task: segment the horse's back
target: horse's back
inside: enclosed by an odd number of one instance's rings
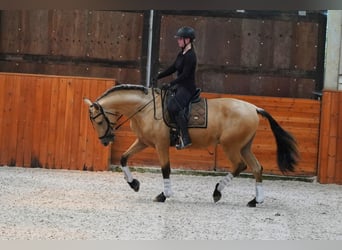
[[[222,133],[224,131],[228,131],[233,134],[239,135],[240,134],[248,134],[248,137],[255,134],[256,131],[259,124],[259,117],[256,111],[257,107],[255,105],[245,101],[232,98],[218,98],[214,99],[208,99],[208,128],[216,129]]]
[[[257,129],[259,122],[259,118],[256,111],[256,106],[250,103],[231,98],[214,98],[212,99],[207,99],[207,114],[208,116],[206,128],[191,128],[189,131],[192,141],[192,148],[206,148],[211,145],[221,144],[230,145],[235,148],[240,149],[253,137]]]
[[[208,102],[208,110],[211,114],[211,115],[215,116],[221,113],[227,118],[237,118],[239,117],[244,118],[242,117],[249,118],[258,118],[257,111],[256,113],[257,106],[251,103],[241,100],[233,98],[215,98],[213,99],[209,99]]]

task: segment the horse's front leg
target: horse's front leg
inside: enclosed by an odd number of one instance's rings
[[[129,148],[126,152],[125,151],[121,157],[120,164],[121,162],[121,168],[124,174],[124,177],[125,179],[133,190],[137,192],[139,191],[140,186],[140,182],[136,179],[134,179],[129,168],[128,166],[127,168],[127,162],[130,157],[146,148],[148,146],[147,145],[143,143],[138,139],[136,139],[136,140]]]
[[[165,200],[173,195],[173,191],[172,190],[170,176],[171,170],[169,158],[169,145],[165,145],[161,147],[156,147],[156,148],[159,158],[161,164],[161,168],[163,179],[164,191],[157,196],[155,197],[154,201],[159,202],[165,202]]]

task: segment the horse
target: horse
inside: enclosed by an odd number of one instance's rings
[[[282,173],[289,171],[294,171],[299,159],[297,143],[293,135],[281,127],[277,122],[267,111],[248,102],[232,98],[215,98],[207,100],[207,110],[208,120],[206,128],[189,128],[189,132],[192,142],[191,148],[197,149],[202,148],[207,148],[212,145],[220,144],[225,154],[232,164],[232,171],[228,172],[215,186],[212,197],[215,203],[221,199],[223,190],[229,183],[249,166],[255,179],[255,198],[248,202],[246,206],[253,207],[264,202],[264,193],[262,183],[262,172],[263,168],[251,150],[252,145],[259,123],[260,116],[268,120],[276,142],[278,167]],[[84,101],[89,107],[89,118],[102,144],[106,146],[113,142],[115,137],[115,131],[125,122],[129,120],[131,129],[137,137],[133,143],[121,156],[120,162],[124,178],[132,189],[138,193],[141,182],[134,178],[127,164],[129,158],[148,147],[152,147],[156,150],[160,163],[164,189],[153,201],[158,202],[164,202],[173,195],[170,176],[171,171],[169,155],[170,141],[170,129],[165,123],[163,119],[158,119],[162,114],[162,103],[161,92],[154,88],[148,88],[142,85],[126,84],[121,84],[108,89],[93,102],[85,97]],[[121,117],[125,117],[126,121],[121,121]]]

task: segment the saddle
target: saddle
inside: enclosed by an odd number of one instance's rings
[[[207,128],[207,99],[200,97],[201,89],[197,88],[195,93],[191,99],[189,105],[185,109],[185,113],[188,120],[188,128]],[[163,114],[163,119],[166,125],[170,128],[170,132],[171,146],[174,146],[178,138],[177,124],[171,118],[166,107],[168,102],[169,98],[172,98],[173,91],[168,89],[164,93],[162,102]]]

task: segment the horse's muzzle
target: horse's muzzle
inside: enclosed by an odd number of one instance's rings
[[[111,135],[108,135],[104,137],[100,138],[101,143],[105,146],[107,146],[112,142],[114,142],[115,135],[113,134],[109,134]]]

